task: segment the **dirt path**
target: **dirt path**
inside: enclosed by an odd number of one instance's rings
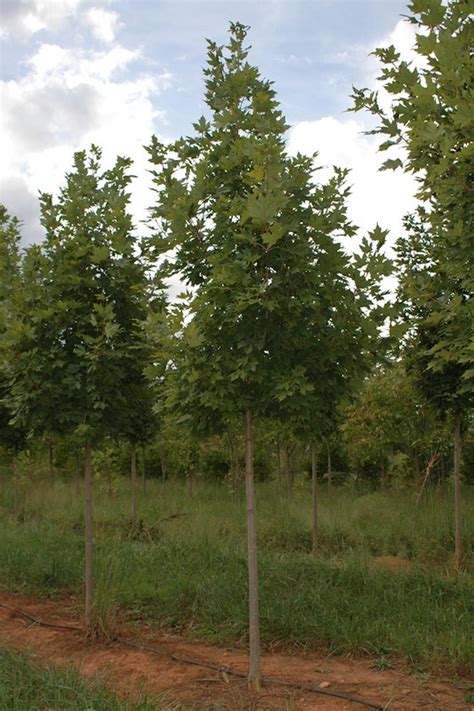
[[[10,611],[0,608],[0,644],[20,650],[28,650],[42,659],[61,665],[73,665],[85,676],[99,675],[120,694],[145,689],[152,693],[168,692],[168,699],[180,701],[186,708],[201,709],[257,710],[278,709],[298,710],[321,709],[328,711],[356,711],[365,707],[348,701],[266,684],[258,698],[248,692],[245,680],[222,676],[216,671],[173,660],[176,656],[229,667],[245,674],[247,665],[245,652],[212,646],[144,628],[139,630],[123,627],[121,637],[138,644],[154,647],[161,652],[160,656],[119,644],[87,644],[77,633],[41,627]],[[263,656],[264,676],[318,686],[328,691],[343,692],[372,702],[392,711],[413,711],[420,708],[435,711],[474,710],[474,706],[464,703],[464,692],[456,689],[448,681],[423,680],[402,670],[376,671],[369,660],[350,659],[313,653],[295,655],[272,653]],[[0,594],[0,603],[24,611],[45,622],[67,625],[80,625],[80,616],[76,602],[68,600],[62,602],[38,601],[16,595]]]

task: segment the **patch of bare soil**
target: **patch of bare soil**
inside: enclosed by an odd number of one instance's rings
[[[405,571],[411,571],[414,567],[414,563],[407,559],[396,556],[381,556],[377,557],[374,557],[370,562],[371,567],[382,568],[396,572]]]
[[[116,693],[130,695],[142,690],[155,694],[166,692],[168,700],[176,700],[189,709],[218,709],[260,711],[275,709],[301,710],[322,709],[329,711],[356,711],[365,707],[351,701],[266,683],[258,694],[249,690],[245,679],[233,677],[213,669],[179,661],[185,659],[229,668],[245,674],[247,670],[246,653],[242,651],[217,647],[186,639],[176,635],[153,631],[145,627],[138,630],[123,626],[119,636],[134,644],[151,647],[159,651],[159,655],[116,642],[106,644],[86,642],[79,633],[39,626],[18,613],[0,607],[0,644],[20,650],[26,650],[43,660],[59,665],[74,666],[86,677],[100,676]],[[442,711],[470,708],[463,702],[464,693],[443,680],[423,680],[401,669],[377,671],[370,660],[331,657],[315,653],[294,654],[268,653],[263,656],[264,676],[351,695],[393,711],[413,711],[419,709]],[[39,601],[16,595],[0,594],[0,603],[25,612],[44,622],[76,626],[81,624],[76,601],[68,599],[61,602]]]

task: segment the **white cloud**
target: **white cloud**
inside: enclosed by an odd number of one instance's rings
[[[406,20],[403,19],[398,21],[391,33],[375,43],[375,47],[388,47],[393,45],[395,49],[400,55],[401,60],[409,63],[412,67],[422,71],[427,68],[428,64],[426,58],[416,52],[416,34],[422,33],[422,28],[415,29],[413,25]],[[382,83],[377,78],[381,72],[381,65],[378,59],[372,58],[368,78],[368,85],[371,89],[375,89],[378,93],[379,104],[384,111],[389,111],[393,98],[393,96],[384,89]]]
[[[75,15],[81,0],[2,0],[1,14],[2,18],[2,25],[1,36],[9,36],[30,37],[41,30],[46,29],[55,31],[59,29],[67,19]]]
[[[95,143],[103,148],[104,164],[111,165],[117,154],[129,156],[134,159],[133,174],[138,176],[132,191],[134,217],[138,220],[146,217],[146,207],[150,199],[145,186],[150,185],[144,148],[155,130],[154,121],[162,115],[154,106],[154,97],[170,84],[172,78],[168,72],[152,75],[138,73],[134,79],[115,78],[118,71],[126,69],[140,57],[139,53],[117,46],[102,52],[66,49],[57,45],[43,44],[29,60],[26,73],[20,78],[1,83],[2,100],[2,163],[0,169],[2,197],[10,211],[25,220],[26,241],[39,240],[41,233],[32,205],[38,190],[55,193],[63,182],[65,173],[71,167],[73,152]]]
[[[427,66],[426,59],[423,55],[419,55],[415,50],[416,44],[416,34],[422,30],[418,27],[416,32],[413,25],[406,20],[402,20],[398,21],[394,29],[387,38],[385,38],[376,46],[386,47],[392,45],[395,47],[396,51],[400,53],[402,60],[410,62],[417,68],[422,69]]]
[[[416,184],[414,178],[399,171],[377,171],[381,163],[381,156],[377,152],[377,141],[372,137],[362,135],[366,127],[360,120],[340,120],[333,117],[326,117],[316,121],[301,122],[292,127],[289,135],[288,150],[291,155],[300,152],[305,154],[320,153],[316,164],[326,166],[325,170],[317,172],[316,179],[321,180],[328,176],[333,165],[351,169],[347,183],[353,187],[348,202],[349,217],[365,233],[379,223],[382,228],[389,229],[393,240],[403,232],[402,217],[415,207],[414,193]]]
[[[83,16],[84,21],[90,28],[95,38],[105,43],[110,43],[114,41],[118,30],[121,25],[119,20],[119,16],[116,12],[97,7],[93,7],[86,12]]]

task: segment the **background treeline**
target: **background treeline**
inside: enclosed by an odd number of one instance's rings
[[[429,468],[428,488],[449,482],[452,475],[452,422],[439,420],[434,410],[420,400],[402,363],[379,369],[370,375],[354,395],[353,401],[340,409],[338,427],[318,444],[318,467],[323,486],[352,486],[356,484],[368,489],[383,487],[407,489],[416,496]],[[200,481],[226,483],[230,493],[243,486],[244,466],[242,437],[236,425],[223,434],[197,439],[171,414],[163,416],[149,439],[138,447],[138,474],[141,486],[146,492],[146,480],[150,478],[164,480],[171,478],[188,482],[190,489]],[[269,420],[257,424],[255,442],[255,474],[257,481],[274,481],[287,490],[289,462],[290,477],[295,483],[310,478],[310,455],[304,445]],[[83,465],[81,449],[69,437],[50,439],[32,438],[18,460],[19,475],[41,481],[60,479],[73,482],[82,481]],[[120,440],[105,439],[93,455],[95,478],[113,496],[114,487],[122,477],[130,477],[130,445]],[[474,435],[472,425],[465,434],[462,468],[463,479],[467,483],[474,482]],[[3,447],[2,476],[11,479],[13,475],[11,453]]]

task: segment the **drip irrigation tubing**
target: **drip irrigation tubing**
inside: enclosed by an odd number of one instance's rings
[[[61,630],[70,631],[82,631],[82,628],[77,626],[62,625],[54,623],[45,622],[39,619],[34,617],[28,613],[20,609],[5,605],[0,603],[0,607],[4,609],[8,610],[32,622],[32,623],[43,627]]]
[[[201,660],[187,658],[171,654],[166,654],[158,649],[129,641],[119,637],[115,637],[110,641],[126,646],[134,648],[163,657],[167,656],[177,663],[196,666],[243,679],[247,679],[247,674],[228,667]],[[327,690],[313,685],[277,679],[270,677],[264,677],[262,682],[319,694],[340,699],[380,711],[384,711],[384,707],[369,701],[341,692]],[[33,624],[43,627],[65,631],[82,632],[82,627],[45,622],[22,610],[0,603],[0,607],[28,620]]]

